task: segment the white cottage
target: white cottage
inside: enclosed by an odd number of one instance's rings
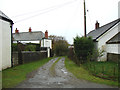
[[[48,31],[46,29],[45,36],[41,41],[41,48],[46,48],[47,50],[47,56],[50,57],[50,52],[51,54],[50,50],[52,49],[52,40],[48,38]]]
[[[118,59],[118,55],[119,57],[120,55],[119,49],[120,47],[120,27],[119,29],[120,25],[120,18],[118,19],[113,21],[107,24],[100,27],[99,28],[99,23],[97,22],[96,21],[95,30],[92,31],[87,34],[87,36],[91,36],[94,41],[96,45],[96,47],[99,51],[103,51],[103,56],[100,57],[98,61],[105,61],[110,59],[106,57],[110,57],[113,56],[117,57],[116,59]]]
[[[5,69],[12,66],[12,60],[11,56],[12,56],[11,52],[11,48],[12,38],[11,40],[12,36],[11,37],[12,33],[12,29],[13,21],[1,11],[0,12],[0,71],[2,71],[2,69]]]

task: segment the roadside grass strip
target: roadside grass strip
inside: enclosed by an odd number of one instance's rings
[[[83,67],[87,70],[92,74],[97,77],[99,77],[105,79],[111,80],[114,81],[118,81],[118,75],[119,77],[118,72],[118,64],[119,63],[110,61],[102,62],[93,61],[91,62],[90,62],[83,64]]]
[[[52,75],[54,78],[56,74],[55,69],[56,64],[61,58],[60,56],[52,65],[49,70],[51,75]]]
[[[97,83],[109,85],[114,86],[118,86],[118,81],[115,81],[102,79],[98,77],[93,76],[90,72],[89,74],[89,71],[85,70],[87,69],[84,69],[82,65],[80,67],[78,66],[71,60],[66,57],[65,58],[65,65],[66,69],[72,73],[74,73],[72,74],[78,78],[78,79],[82,79],[90,81]]]
[[[7,69],[2,71],[2,88],[12,88],[16,86],[18,84],[25,80],[26,80],[28,74],[33,71],[38,69],[39,68],[52,59],[56,57],[51,57],[53,58],[48,58],[41,60],[36,61],[25,64],[19,65],[12,68]]]
[[[2,89],[2,71],[0,71],[0,90]]]

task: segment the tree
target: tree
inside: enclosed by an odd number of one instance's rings
[[[54,53],[58,56],[62,56],[67,55],[68,48],[68,44],[67,41],[63,40],[59,40],[55,42],[54,45],[54,49],[53,47]]]
[[[50,34],[49,38],[52,39],[52,46],[53,50],[52,48],[52,54],[59,56],[67,55],[68,47],[69,44],[68,43],[65,39],[65,38],[61,36],[51,35]]]
[[[74,40],[74,50],[77,57],[80,62],[83,63],[86,61],[87,61],[87,57],[89,56],[90,57],[92,55],[94,47],[94,45],[93,41],[91,37],[81,37],[77,36]]]

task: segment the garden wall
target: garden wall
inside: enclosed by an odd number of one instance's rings
[[[22,51],[21,53],[15,52],[13,52],[13,64],[14,66],[20,64],[26,63],[38,60],[43,60],[41,59],[47,58],[47,52],[33,51]]]
[[[110,61],[118,62],[119,59],[120,61],[120,54],[107,53],[107,60]]]

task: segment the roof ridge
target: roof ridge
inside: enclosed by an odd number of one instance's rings
[[[0,10],[0,11],[2,15],[2,17],[6,18],[10,20],[11,20],[7,15]],[[0,14],[0,16],[1,16],[1,15]]]
[[[115,20],[103,25],[100,27],[98,29],[101,28],[114,22],[115,22],[117,23],[115,25],[119,22],[120,22],[120,18],[119,18]],[[94,30],[98,30],[96,29],[94,29]],[[117,22],[115,21],[119,21]],[[114,26],[114,25],[113,24],[113,26]]]
[[[19,34],[24,33],[34,33],[40,32],[44,33],[41,31],[35,31],[29,32],[30,31],[26,32],[19,32]],[[17,33],[12,33],[15,34]]]
[[[12,20],[13,19],[11,19],[5,14],[0,10],[0,19],[4,20],[11,23],[12,24],[14,24]]]

